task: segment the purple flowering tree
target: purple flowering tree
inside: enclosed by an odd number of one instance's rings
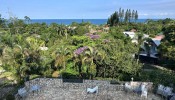
[[[88,75],[90,73],[95,76],[96,70],[96,66],[94,62],[93,61],[95,57],[95,52],[94,48],[86,46],[82,47],[81,47],[74,51],[75,57],[74,63],[75,62],[76,63],[77,62],[81,63],[82,67],[81,65],[81,71],[83,72],[87,72]]]
[[[100,35],[90,35],[90,38],[93,39],[99,39],[100,37]]]
[[[75,56],[76,55],[79,55],[85,51],[85,50],[89,48],[86,46],[83,47],[81,47],[74,51]]]
[[[91,38],[89,39],[99,39],[100,37],[100,35],[96,35],[89,33],[84,34],[89,37]]]

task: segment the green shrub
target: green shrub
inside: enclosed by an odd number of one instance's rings
[[[84,35],[84,34],[89,32],[88,28],[84,26],[78,26],[75,30],[76,34],[79,35]]]
[[[79,73],[70,66],[71,64],[70,65],[66,67],[66,70],[62,70],[61,69],[60,74],[62,74],[62,78],[69,79],[75,79],[79,78]]]
[[[146,81],[153,82],[156,87],[158,84],[162,84],[166,86],[169,86],[171,84],[175,85],[175,73],[169,71],[161,70],[155,70],[153,71],[142,71],[139,76],[135,76],[134,79],[137,81]]]

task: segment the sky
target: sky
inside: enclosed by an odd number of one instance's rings
[[[154,19],[175,18],[175,0],[0,0],[0,13],[2,17],[8,19],[10,15],[12,17],[16,17],[20,19],[24,19],[24,16],[28,16],[32,19],[107,19],[114,11],[118,11],[120,7],[121,8],[127,10],[125,9],[137,10],[139,15],[140,20],[141,19]]]

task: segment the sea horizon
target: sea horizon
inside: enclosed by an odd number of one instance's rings
[[[31,23],[45,23],[49,25],[52,23],[63,24],[68,25],[72,24],[72,22],[80,23],[83,22],[90,22],[92,24],[99,25],[106,24],[108,19],[30,19],[31,21]],[[140,23],[142,23],[147,22],[145,21],[149,19],[139,19],[135,22]],[[156,20],[154,21],[159,20],[161,19],[159,19],[150,19],[152,20]]]
[[[80,23],[83,22],[89,22],[96,25],[106,24],[107,23],[107,19],[31,19],[31,23],[41,23],[45,22],[47,24],[55,23],[59,24],[63,24],[68,25],[72,24],[72,22]]]
[[[88,18],[90,19],[30,19],[30,23],[41,23],[39,24],[43,23],[47,23],[45,24],[49,25],[53,23],[61,24],[68,25],[72,24],[72,22],[80,23],[85,22],[90,22],[91,24],[98,25],[102,25],[107,24],[107,20],[109,19],[92,19]],[[138,19],[136,22],[139,23],[144,23],[148,20],[153,20],[155,21],[160,20],[164,20],[162,19]],[[24,19],[19,19],[24,21],[26,20]],[[5,19],[8,20],[10,19]],[[133,21],[135,22],[134,20]]]

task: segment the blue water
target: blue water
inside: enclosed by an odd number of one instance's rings
[[[31,19],[31,22],[34,23],[41,23],[45,22],[47,24],[55,23],[59,24],[63,24],[68,25],[72,24],[72,22],[74,22],[81,23],[82,21],[85,22],[90,22],[90,23],[98,25],[105,24],[107,23],[107,19]]]
[[[107,23],[107,19],[31,19],[31,23],[44,23],[49,24],[53,23],[62,24],[69,25],[73,23],[71,22],[74,22],[81,23],[82,21],[87,22],[89,22],[96,25],[106,24]],[[136,21],[142,23],[146,21],[148,19],[139,19]],[[156,20],[155,18],[154,20]]]

